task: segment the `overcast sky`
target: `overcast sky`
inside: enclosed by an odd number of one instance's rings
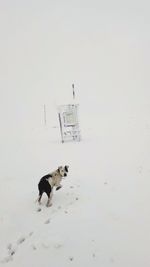
[[[0,99],[1,121],[3,127],[9,130],[15,122],[15,128],[28,123],[29,119],[37,121],[42,111],[43,104],[45,104],[54,111],[58,103],[68,103],[71,98],[71,84],[75,83],[77,98],[81,105],[86,102],[94,107],[97,102],[102,112],[109,107],[120,112],[122,108],[132,110],[132,108],[149,115],[150,107],[149,101],[150,97],[150,80],[149,76],[150,64],[150,18],[149,14],[150,6],[150,2],[145,0],[141,1],[129,0],[124,1],[114,0],[107,0],[103,1],[97,0],[54,0],[56,1],[48,0],[0,0]]]

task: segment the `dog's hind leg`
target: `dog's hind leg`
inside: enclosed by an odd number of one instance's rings
[[[51,199],[52,201],[53,192],[52,191],[50,192],[46,192],[48,197],[48,200],[46,206],[48,207],[52,206]]]
[[[39,192],[38,203],[41,204],[41,200],[43,192]]]
[[[49,197],[46,205],[48,207],[52,206],[51,199]]]

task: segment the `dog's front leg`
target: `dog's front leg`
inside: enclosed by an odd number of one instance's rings
[[[58,190],[62,188],[62,185],[60,185],[56,187],[56,190]]]

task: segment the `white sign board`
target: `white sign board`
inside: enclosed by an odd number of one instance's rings
[[[80,141],[81,139],[79,127],[78,114],[78,109],[79,105],[75,104],[71,104],[73,105],[62,105],[58,107],[58,111],[60,127],[62,142],[73,141]]]

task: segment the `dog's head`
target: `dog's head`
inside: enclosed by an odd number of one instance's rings
[[[66,177],[67,175],[69,166],[65,165],[64,167],[62,166],[58,167],[58,171],[61,176],[62,177]]]

